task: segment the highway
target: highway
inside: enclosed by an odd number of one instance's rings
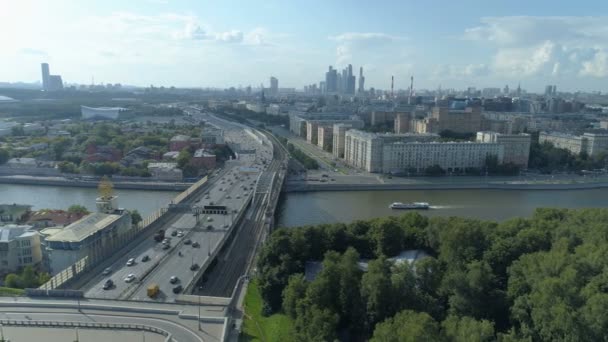
[[[234,144],[244,150],[255,151],[255,154],[240,153],[238,159],[227,161],[223,169],[209,180],[204,187],[189,203],[195,209],[207,205],[222,205],[227,207],[228,215],[214,214],[201,215],[198,222],[191,211],[174,213],[174,217],[163,226],[166,237],[170,238],[170,249],[164,250],[162,244],[152,240],[152,234],[129,245],[118,253],[109,261],[95,268],[95,272],[77,288],[84,290],[86,298],[129,299],[143,301],[160,301],[173,302],[180,293],[174,293],[174,288],[180,285],[185,289],[197,272],[190,269],[193,264],[202,265],[213,252],[229,229],[233,228],[233,222],[240,212],[245,210],[255,192],[256,184],[259,175],[266,167],[265,162],[272,159],[272,146],[265,146],[253,137],[244,133],[242,126],[209,115],[199,114],[198,119],[204,118],[208,123],[220,127],[224,130],[225,140]],[[148,298],[147,289],[150,284],[159,284],[160,294],[155,298]],[[110,289],[103,290],[103,285],[110,278],[114,284]],[[108,266],[112,271],[110,275],[105,276],[100,273]],[[130,273],[136,277],[131,283],[124,280]],[[125,265],[130,258],[136,259],[132,266]],[[179,280],[173,285],[169,281],[173,275]],[[257,196],[252,202],[257,206]],[[199,245],[193,248],[195,241]],[[176,236],[177,232],[184,233]],[[187,239],[192,243],[186,244]],[[143,261],[146,256],[150,259]]]
[[[215,267],[208,271],[202,281],[195,290],[196,294],[207,296],[230,297],[239,278],[245,275],[255,255],[257,246],[260,242],[264,233],[268,200],[274,191],[280,191],[280,189],[272,189],[272,179],[280,172],[286,156],[282,148],[278,146],[274,146],[275,155],[267,170],[263,174],[259,181],[255,200],[242,224],[241,229],[231,246],[219,255]]]

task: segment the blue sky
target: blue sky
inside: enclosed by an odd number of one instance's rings
[[[563,90],[608,90],[608,1],[437,1],[357,1],[317,0],[302,1],[110,0],[100,1],[52,0],[0,0],[0,81],[35,81],[40,78],[39,63],[47,60],[51,65],[51,72],[61,74],[66,82],[90,83],[93,76],[95,81],[141,85],[210,86],[222,87],[267,84],[271,74],[279,78],[280,86],[297,88],[320,81],[329,64],[341,68],[350,63],[356,70],[363,65],[367,87],[389,88],[391,74],[395,76],[396,88],[407,88],[410,74],[415,76],[415,88],[448,88],[517,86],[518,81],[529,91],[539,91],[547,84],[555,84]]]

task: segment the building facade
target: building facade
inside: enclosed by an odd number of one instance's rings
[[[539,135],[539,143],[549,142],[558,148],[568,149],[572,153],[577,155],[583,153],[583,152],[590,156],[595,156],[603,152],[608,151],[608,134],[604,133],[585,133],[582,135],[575,135],[552,132],[541,132]]]
[[[125,235],[131,228],[131,215],[126,211],[118,208],[116,195],[108,198],[103,197],[97,198],[97,212],[90,214],[49,236],[44,239],[45,250],[44,252],[49,264],[49,270],[52,275],[62,271],[83,258],[88,256],[94,264],[108,257],[124,244]]]
[[[318,131],[317,138],[318,142],[317,145],[321,148],[326,151],[332,151],[333,141],[333,124],[326,124],[324,125],[318,125]]]
[[[427,142],[435,140],[439,138],[436,134],[383,134],[364,132],[356,129],[352,129],[345,132],[344,151],[344,159],[347,164],[352,166],[372,173],[383,172],[383,146],[395,142]]]
[[[382,167],[380,172],[385,173],[391,173],[422,172],[428,167],[437,165],[446,171],[451,172],[463,172],[468,168],[481,168],[485,166],[486,158],[490,156],[497,156],[499,163],[502,163],[503,157],[503,146],[499,144],[495,143],[457,142],[394,142],[383,146],[382,155]]]
[[[503,163],[512,163],[526,170],[528,166],[531,142],[531,136],[525,133],[519,134],[503,134],[495,132],[477,132],[476,141],[482,143],[497,143],[503,146]]]
[[[29,266],[37,267],[42,261],[42,253],[40,239],[40,234],[28,225],[21,225],[9,224],[11,225],[0,226],[0,274],[6,274],[11,272],[15,272],[24,267]]]

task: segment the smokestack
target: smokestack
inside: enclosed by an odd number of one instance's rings
[[[391,76],[391,98],[395,97],[394,96],[394,76]]]

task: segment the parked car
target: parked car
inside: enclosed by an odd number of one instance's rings
[[[126,263],[126,266],[133,266],[135,264],[135,260],[134,258],[130,258]]]
[[[146,262],[150,260],[150,257],[148,255],[144,255],[141,260],[142,262]]]
[[[171,236],[173,236],[174,237],[178,235],[178,233],[175,229],[173,232],[172,230]]]
[[[190,245],[192,242],[192,240],[190,239],[186,239],[184,242],[185,245]]]
[[[177,294],[181,292],[183,288],[181,285],[179,285],[173,288],[173,293]]]
[[[127,283],[129,283],[135,280],[135,278],[136,278],[134,274],[128,274],[126,278],[124,278],[124,281]]]
[[[194,271],[198,269],[199,267],[199,265],[195,263],[196,264],[192,264],[190,268],[191,271]]]
[[[102,275],[109,275],[112,271],[113,270],[109,267],[107,268],[105,268],[102,273]]]
[[[170,279],[169,283],[170,282],[172,284],[173,284],[177,283],[179,279],[178,278],[177,276],[171,276]]]
[[[168,244],[163,244],[162,249],[165,250],[169,249],[170,247],[170,245]]]
[[[200,246],[199,242],[196,242],[196,241],[192,243],[192,247],[195,248],[201,247]]]
[[[180,230],[177,234],[177,237],[183,237],[184,235],[185,234],[181,231]]]

